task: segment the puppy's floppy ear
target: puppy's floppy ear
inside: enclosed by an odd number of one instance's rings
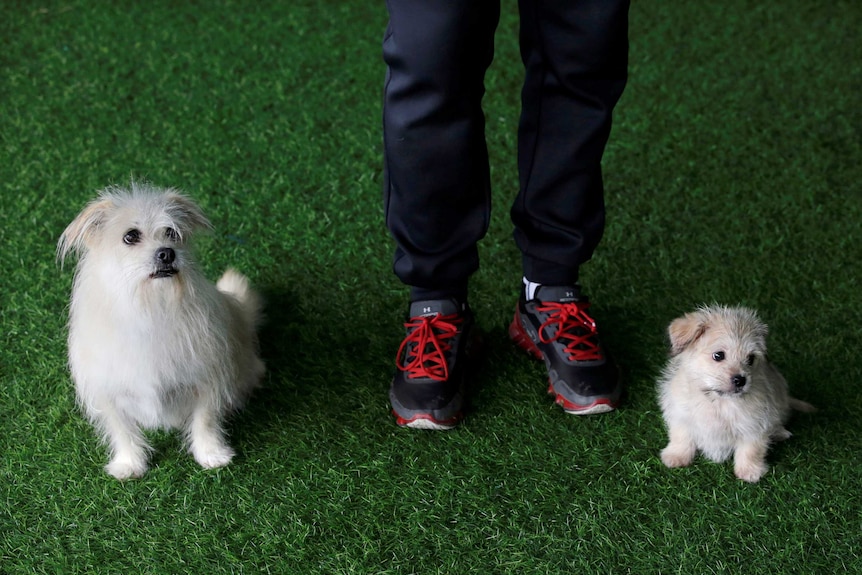
[[[184,231],[194,231],[198,229],[211,229],[212,225],[200,209],[189,197],[172,190],[165,192],[165,200],[167,203],[167,210],[171,216],[178,224],[180,228],[180,234]]]
[[[671,346],[671,355],[677,355],[699,339],[704,333],[709,325],[706,316],[699,312],[693,312],[674,320],[670,325],[668,330]]]
[[[89,203],[66,228],[59,238],[57,248],[57,257],[62,265],[67,255],[71,252],[81,253],[90,246],[93,239],[109,213],[115,206],[112,198],[103,196]]]

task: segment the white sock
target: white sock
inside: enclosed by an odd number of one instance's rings
[[[531,301],[535,298],[535,294],[538,289],[542,284],[537,283],[529,280],[525,277],[523,277],[523,281],[525,288],[525,296],[527,301]]]

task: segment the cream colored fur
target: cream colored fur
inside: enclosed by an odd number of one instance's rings
[[[701,308],[673,321],[669,328],[672,355],[658,383],[658,397],[669,435],[669,443],[661,453],[662,462],[669,467],[689,466],[698,451],[712,461],[721,462],[733,456],[735,475],[744,481],[756,482],[767,472],[766,455],[770,442],[789,438],[791,434],[784,426],[788,419],[792,408],[802,411],[815,411],[811,405],[789,396],[787,383],[777,369],[768,361],[766,343],[767,327],[752,310],[741,307],[710,306]]]

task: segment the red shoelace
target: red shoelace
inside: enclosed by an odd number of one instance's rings
[[[590,304],[586,302],[570,302],[566,303],[552,302],[542,302],[535,309],[540,312],[551,314],[549,318],[541,325],[538,332],[540,340],[544,343],[550,343],[558,340],[565,344],[565,349],[571,361],[586,361],[601,360],[603,356],[596,337],[597,329],[595,322],[586,312]],[[546,336],[546,331],[552,327],[556,327],[556,331],[552,337]]]
[[[407,372],[409,378],[413,379],[422,378],[428,378],[438,381],[446,381],[450,375],[445,353],[452,348],[451,339],[458,334],[458,326],[464,319],[455,314],[445,315],[437,314],[429,317],[420,316],[412,318],[404,324],[408,331],[408,335],[402,342],[397,355],[396,364],[399,370]],[[403,367],[399,361],[406,347],[407,351]]]

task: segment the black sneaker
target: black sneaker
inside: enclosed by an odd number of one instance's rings
[[[623,388],[618,367],[608,356],[599,341],[595,322],[586,312],[590,304],[577,286],[540,286],[533,300],[527,301],[522,291],[509,331],[511,339],[535,358],[544,360],[549,374],[548,392],[567,413],[582,415],[609,412],[619,405]]]
[[[472,353],[475,341],[473,314],[467,305],[451,299],[412,302],[409,309],[409,320],[404,324],[407,334],[399,349],[396,361],[397,369],[389,393],[392,409],[398,425],[417,429],[446,430],[454,428],[463,417],[464,387],[469,357]]]

